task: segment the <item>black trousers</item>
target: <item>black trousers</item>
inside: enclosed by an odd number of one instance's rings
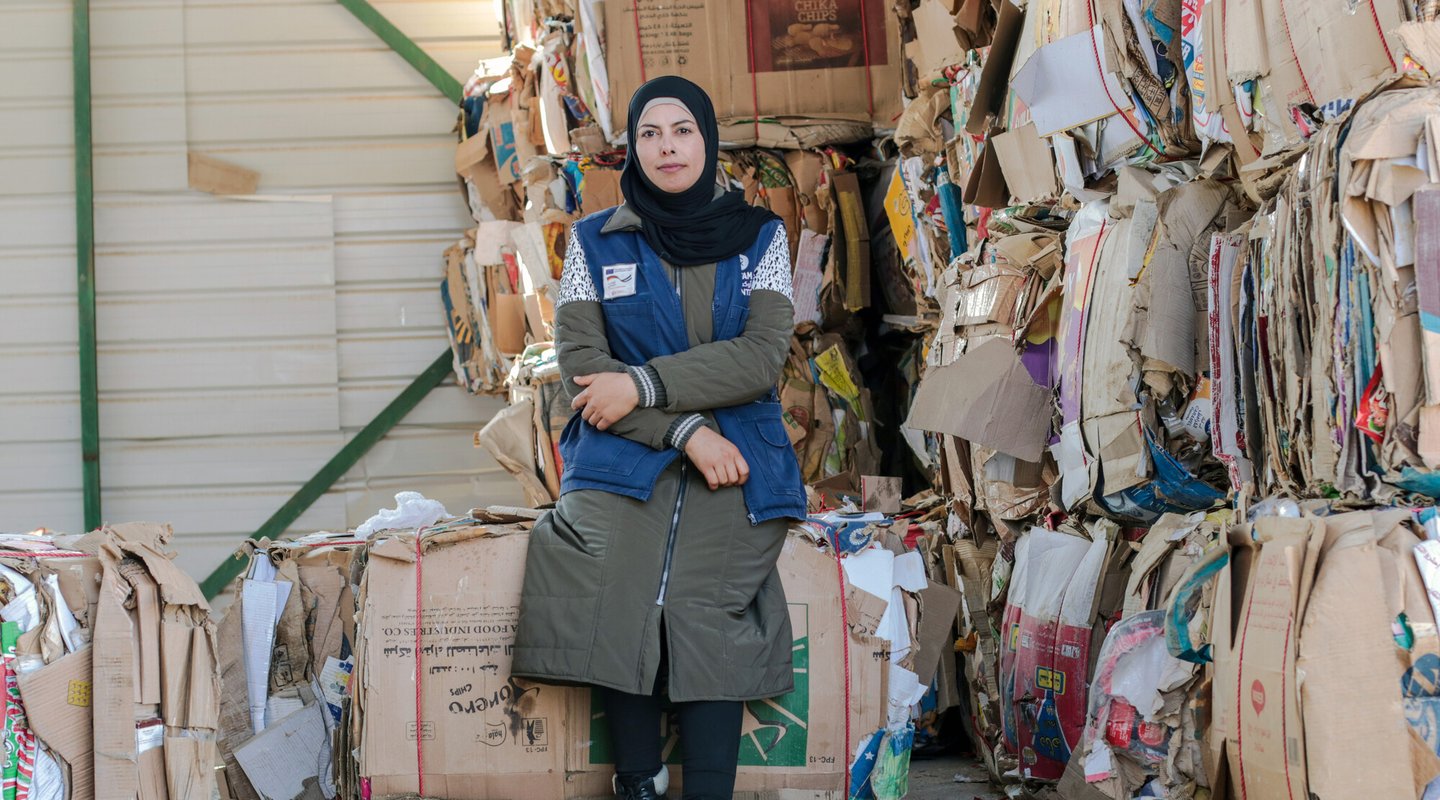
[[[736,775],[743,706],[741,701],[698,701],[673,704],[679,727],[679,741],[682,753],[683,800],[731,800]],[[623,780],[642,780],[658,773],[662,765],[662,690],[658,687],[653,695],[634,695],[605,688],[599,689],[612,740],[617,774]]]

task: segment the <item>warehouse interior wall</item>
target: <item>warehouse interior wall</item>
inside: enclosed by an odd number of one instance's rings
[[[174,524],[181,567],[204,578],[448,346],[438,288],[444,250],[471,224],[453,172],[455,107],[340,5],[327,0],[93,0],[92,15],[102,509],[105,521],[153,520]],[[70,4],[62,0],[21,0],[0,5],[0,376],[0,530],[80,531],[83,525],[76,294]],[[514,481],[469,436],[503,406],[503,400],[471,397],[448,379],[292,526],[296,532],[353,527],[392,502],[395,492],[414,488],[460,512],[483,502],[521,502]],[[479,60],[503,53],[493,6],[473,0],[390,0],[375,7],[463,82]],[[189,188],[188,157],[195,152],[259,172],[259,190],[249,197],[219,197]]]

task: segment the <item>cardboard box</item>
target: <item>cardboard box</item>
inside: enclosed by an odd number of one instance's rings
[[[677,5],[650,0],[633,3],[605,3],[606,62],[608,70],[614,133],[624,133],[630,95],[647,78],[670,73],[692,80],[708,92],[721,121],[779,116],[831,119],[871,120],[886,126],[901,113],[900,64],[898,21],[884,0],[838,0],[820,4],[803,0],[758,0],[751,5],[736,3],[697,3]]]
[[[1305,602],[1313,580],[1316,561],[1325,538],[1325,525],[1321,520],[1266,517],[1251,525],[1231,528],[1232,562],[1220,584],[1215,609],[1216,628],[1215,732],[1211,746],[1222,750],[1235,795],[1298,800],[1307,799],[1306,746],[1295,671],[1296,647]]]
[[[19,675],[19,687],[30,726],[51,751],[61,759],[66,769],[66,781],[71,797],[76,800],[95,796],[92,691],[93,662],[91,647],[71,653],[37,671]]]
[[[521,526],[461,528],[428,537],[424,555],[419,672],[422,700],[420,725],[416,725],[415,544],[412,534],[378,541],[371,552],[363,590],[356,707],[360,710],[360,767],[377,798],[418,791],[416,736],[424,748],[425,794],[460,800],[524,797],[569,798],[608,796],[611,769],[604,720],[596,718],[589,691],[518,680],[508,675],[528,538]],[[833,558],[792,537],[786,542],[780,561],[795,636],[796,690],[787,695],[747,704],[737,790],[768,797],[792,789],[840,793],[846,762],[844,704],[835,700],[844,684],[841,596]],[[852,692],[850,749],[861,736],[882,726],[885,705],[881,686],[889,648],[883,641],[850,638]]]

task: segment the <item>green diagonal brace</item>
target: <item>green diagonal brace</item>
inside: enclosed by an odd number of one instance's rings
[[[463,85],[450,74],[366,0],[337,0],[341,4],[422,75],[437,89],[458,106],[463,100]]]
[[[439,357],[351,440],[253,534],[250,539],[277,538],[317,500],[322,496],[401,420],[451,373],[453,361],[449,348]],[[246,563],[238,554],[219,565],[202,583],[201,587],[207,597],[213,598],[242,571]]]

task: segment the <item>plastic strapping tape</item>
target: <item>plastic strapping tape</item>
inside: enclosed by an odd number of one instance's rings
[[[1131,117],[1124,112],[1114,98],[1109,89],[1103,62],[1098,47],[1093,0],[1087,0],[1086,4],[1089,24],[1089,30],[1095,62],[1101,85],[1112,106],[1137,136],[1149,149],[1160,152],[1140,130]]]
[[[845,588],[846,584],[840,552],[837,547],[832,549],[836,561],[842,624],[841,638],[843,651],[844,673],[844,725],[845,733],[842,757],[845,766],[844,775],[844,790],[848,796],[850,791],[852,746],[851,741],[851,695],[852,683],[850,645],[850,634],[848,622],[848,611]]]
[[[421,649],[422,629],[423,574],[422,567],[423,549],[422,544],[424,529],[416,531],[415,546],[415,581],[416,585],[415,606],[415,726],[417,769],[417,793],[423,797],[425,793],[425,777],[423,753],[424,732],[423,727],[423,708],[422,655]]]
[[[637,54],[639,59],[640,76],[643,83],[647,81],[640,21],[640,12],[638,6],[638,0],[632,0],[632,7],[636,37]],[[634,143],[630,143],[632,147]]]

